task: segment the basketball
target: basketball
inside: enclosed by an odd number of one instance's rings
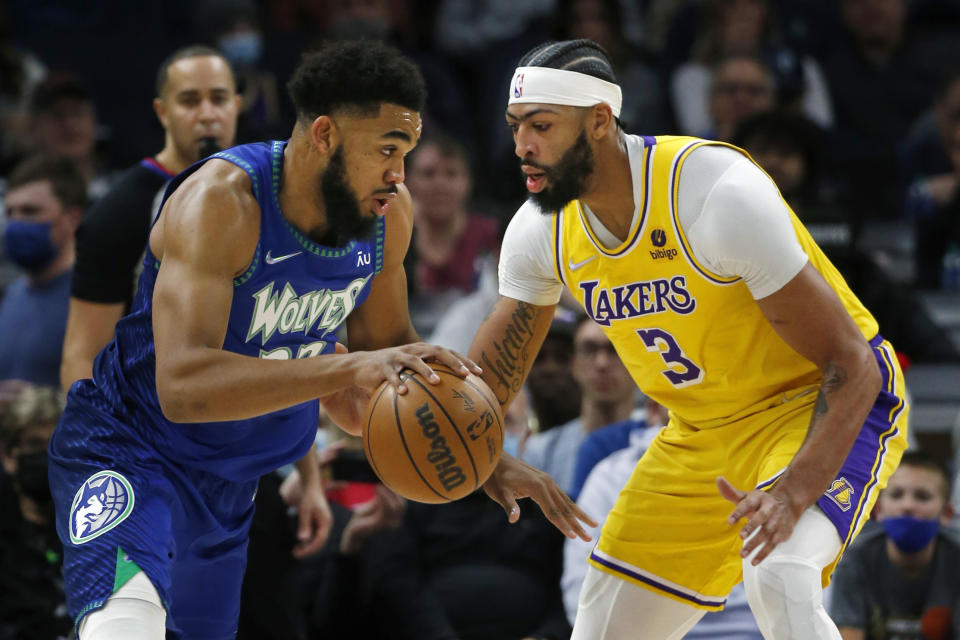
[[[374,393],[368,407],[368,418],[363,429],[363,444],[367,458],[376,474],[387,487],[404,498],[425,503],[444,503],[467,496],[486,481],[500,458],[504,440],[503,419],[499,403],[483,380],[472,374],[463,379],[443,364],[429,363],[441,380],[440,384],[431,384],[419,374],[407,369],[400,376],[408,391],[400,396],[386,380]]]

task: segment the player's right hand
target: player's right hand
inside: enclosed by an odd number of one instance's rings
[[[359,359],[354,385],[374,391],[385,379],[392,384],[398,393],[404,394],[408,391],[399,376],[404,369],[410,369],[420,374],[430,383],[439,385],[440,379],[426,362],[431,361],[445,365],[458,375],[465,377],[471,373],[479,376],[482,372],[481,368],[468,358],[453,351],[439,346],[419,342],[395,347],[363,352],[354,352],[352,356]]]

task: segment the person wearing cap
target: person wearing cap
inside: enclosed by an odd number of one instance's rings
[[[78,379],[91,377],[94,357],[113,338],[115,325],[129,307],[135,290],[135,280],[147,240],[149,228],[156,215],[162,193],[170,179],[198,160],[233,144],[241,100],[237,93],[230,65],[221,53],[209,47],[194,45],[177,50],[162,63],[158,71],[153,107],[165,132],[164,146],[155,156],[147,157],[123,172],[111,190],[87,211],[77,232],[76,263],[71,286],[70,306],[60,374],[61,387],[66,390]]]
[[[112,179],[108,172],[104,172],[96,153],[97,131],[96,109],[91,94],[79,78],[69,72],[53,72],[37,86],[30,99],[29,136],[35,150],[48,156],[69,158],[77,165],[88,185],[88,195],[92,202],[103,196],[110,187]]]
[[[605,523],[582,588],[572,639],[680,638],[708,611],[722,609],[729,591],[742,580],[760,631],[769,639],[841,638],[822,605],[822,592],[842,551],[858,532],[906,446],[907,411],[903,378],[890,344],[879,335],[876,321],[856,298],[780,196],[775,184],[742,150],[727,144],[690,137],[627,135],[620,125],[621,93],[604,50],[588,39],[538,45],[522,58],[510,82],[506,114],[530,197],[513,218],[506,232],[499,264],[499,300],[478,332],[469,354],[504,407],[520,387],[547,331],[555,305],[566,287],[607,335],[641,391],[669,409],[670,419],[641,459]]]

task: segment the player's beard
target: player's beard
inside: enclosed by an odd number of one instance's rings
[[[373,214],[366,216],[362,214],[356,193],[349,185],[343,151],[343,146],[339,145],[331,157],[327,166],[321,175],[320,190],[326,211],[329,234],[336,239],[337,246],[343,246],[351,240],[365,238],[372,235],[376,224],[376,218]]]
[[[594,170],[593,154],[583,129],[575,142],[554,165],[548,166],[526,160],[521,162],[521,166],[531,166],[544,172],[548,186],[538,193],[530,193],[529,197],[538,205],[542,213],[549,214],[559,211],[582,194],[587,180]]]

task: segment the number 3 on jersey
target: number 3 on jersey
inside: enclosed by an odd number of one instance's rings
[[[681,388],[701,383],[704,375],[703,370],[686,356],[674,337],[665,330],[657,328],[650,329],[637,329],[636,332],[649,352],[658,352],[664,361],[668,368],[661,372],[675,388]]]

